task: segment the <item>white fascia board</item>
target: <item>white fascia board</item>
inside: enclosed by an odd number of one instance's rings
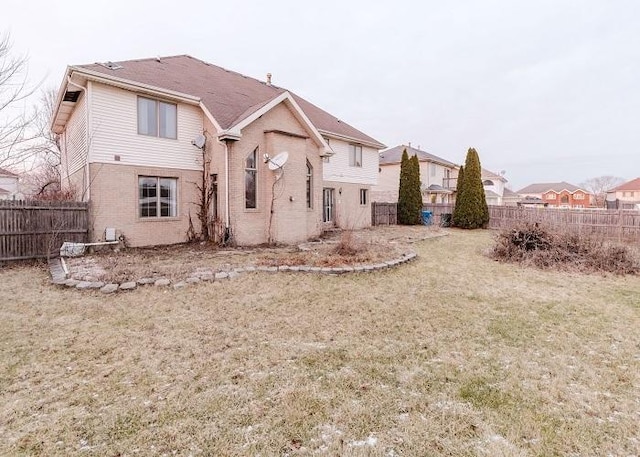
[[[175,91],[130,80],[109,75],[78,67],[69,67],[72,75],[76,72],[90,80],[130,90],[173,99],[192,105],[199,105],[201,101],[200,97],[194,96],[188,94]]]
[[[218,132],[222,132],[223,131],[220,125],[202,101],[200,101],[199,105],[205,115],[214,126]]]
[[[341,140],[353,143],[361,144],[375,149],[379,151],[384,149],[387,147],[381,143],[373,142],[365,141],[365,140],[335,133],[330,131],[324,130],[317,130],[323,135],[325,135],[331,138],[335,138]]]
[[[312,123],[300,107],[295,101],[289,92],[285,91],[273,99],[265,105],[248,116],[229,129],[228,128],[228,133],[234,135],[241,136],[241,130],[281,103],[287,101],[292,107],[296,116],[298,117],[311,133],[318,145],[324,148],[323,154],[332,154],[333,152],[320,133]]]
[[[59,88],[54,107],[54,111],[49,122],[49,130],[52,131],[63,99],[68,79],[70,75],[71,67],[67,66],[62,82]]]

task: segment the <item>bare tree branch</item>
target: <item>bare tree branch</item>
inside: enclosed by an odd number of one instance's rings
[[[22,164],[36,153],[28,145],[34,138],[34,134],[29,128],[38,116],[36,112],[28,113],[22,103],[35,92],[38,86],[30,87],[28,83],[27,64],[27,56],[14,57],[11,53],[11,43],[8,35],[0,35],[0,167],[13,167]]]
[[[591,178],[581,183],[581,187],[590,192],[596,197],[596,206],[601,207],[605,205],[606,195],[607,191],[623,183],[624,179],[614,176],[607,175]]]

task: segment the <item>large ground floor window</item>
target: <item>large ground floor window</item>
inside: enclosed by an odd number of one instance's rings
[[[138,181],[139,195],[139,200],[138,204],[139,210],[139,217],[143,218],[166,217],[177,217],[177,178],[171,178],[140,176]]]

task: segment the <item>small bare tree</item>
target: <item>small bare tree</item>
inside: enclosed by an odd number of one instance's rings
[[[602,176],[591,178],[581,183],[581,187],[593,194],[596,199],[596,206],[601,207],[605,206],[606,194],[608,191],[624,182],[622,178],[609,175]]]
[[[26,56],[13,57],[11,51],[11,43],[8,35],[0,35],[0,167],[6,167],[10,168],[22,164],[34,154],[33,150],[26,145],[34,138],[29,128],[33,123],[37,113],[29,113],[23,104],[33,93],[37,87],[30,87],[28,83],[27,66],[27,60]]]

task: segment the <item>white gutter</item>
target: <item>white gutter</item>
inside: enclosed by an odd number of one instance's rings
[[[67,79],[67,83],[80,89],[83,91],[85,100],[85,113],[86,133],[87,139],[86,148],[85,167],[86,185],[86,189],[83,189],[83,195],[86,195],[86,201],[90,201],[91,193],[90,187],[89,162],[89,150],[91,142],[89,136],[90,129],[89,102],[89,97],[87,88],[84,87],[75,83],[71,80],[71,75],[69,75]]]
[[[372,142],[361,139],[339,134],[327,130],[317,129],[321,134],[341,140],[345,140],[351,142],[360,144],[371,147],[375,149],[380,150],[387,147],[381,143],[376,142]]]
[[[161,94],[167,97],[173,98],[191,104],[199,105],[201,101],[200,97],[193,96],[191,95],[138,82],[113,76],[107,75],[103,73],[72,66],[70,69],[72,70],[72,74],[76,72],[89,77],[94,81],[112,85],[124,88],[129,88],[138,91],[146,92],[154,94]]]

